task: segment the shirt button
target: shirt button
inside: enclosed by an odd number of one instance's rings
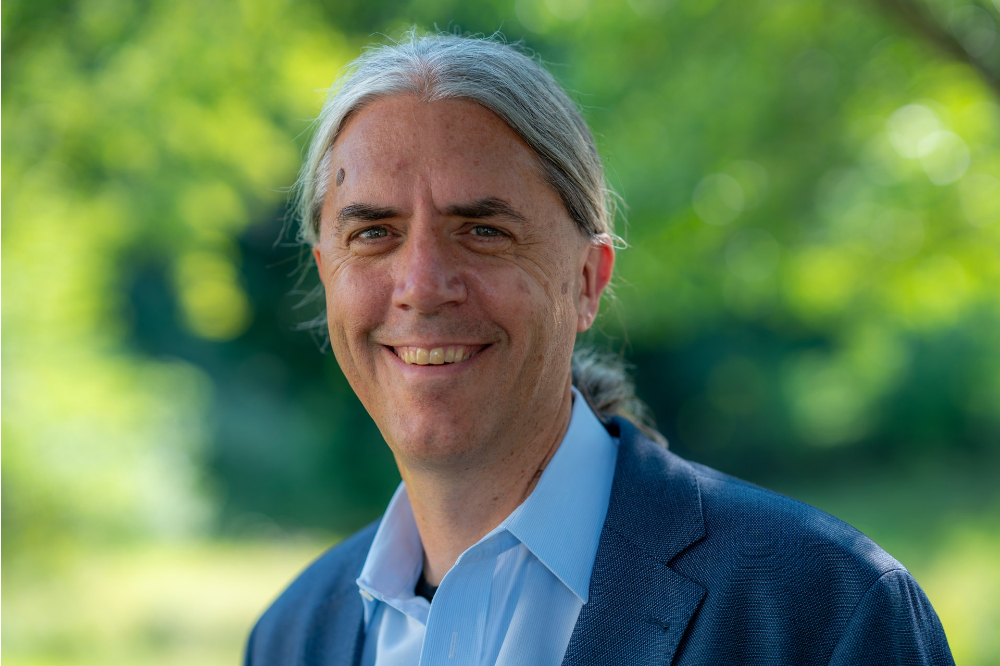
[[[370,601],[374,601],[374,597],[370,594],[364,590],[360,590],[360,594],[365,600]]]

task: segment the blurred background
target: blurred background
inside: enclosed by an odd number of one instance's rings
[[[622,353],[634,364],[639,390],[677,453],[817,505],[865,531],[912,571],[938,609],[959,664],[1000,664],[1000,4],[995,0],[359,0],[328,1],[8,0],[2,7],[2,445],[2,658],[12,665],[238,664],[250,624],[289,579],[321,551],[379,515],[399,479],[388,451],[330,355],[297,326],[318,312],[302,299],[317,280],[283,226],[286,198],[325,89],[363,46],[399,37],[407,27],[505,35],[533,50],[575,96],[596,133],[612,185],[628,203],[617,229],[631,247],[620,254],[617,287],[588,343]]]

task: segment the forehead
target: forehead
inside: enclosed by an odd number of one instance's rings
[[[543,177],[537,156],[518,134],[494,113],[469,100],[449,99],[426,102],[412,96],[397,96],[377,100],[351,116],[339,134],[332,152],[333,173],[344,167],[347,171],[345,181],[357,185],[375,179],[383,188],[391,182],[404,187],[421,178],[433,187],[493,189],[492,195],[511,194],[501,191],[526,187],[543,187],[554,194]]]

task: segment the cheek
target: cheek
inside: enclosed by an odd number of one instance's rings
[[[567,336],[575,336],[576,319],[570,277],[539,275],[532,271],[503,269],[489,272],[478,271],[470,284],[472,293],[479,295],[477,299],[489,317],[507,331],[514,346],[528,345],[531,349],[531,354],[544,354],[547,347]]]
[[[327,314],[331,336],[339,338],[345,343],[350,343],[379,324],[391,299],[391,281],[380,271],[365,266],[343,264],[332,272],[326,283]]]

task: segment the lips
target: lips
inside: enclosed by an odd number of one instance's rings
[[[487,345],[450,345],[437,347],[399,346],[391,348],[399,358],[409,365],[438,365],[460,363],[471,358],[484,349]]]

